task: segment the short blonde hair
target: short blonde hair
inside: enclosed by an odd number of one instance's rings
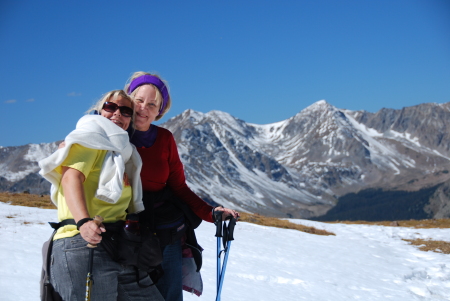
[[[166,104],[163,110],[155,119],[155,122],[159,120],[168,112],[171,107],[171,98],[168,85],[166,81],[162,79],[159,75],[141,71],[137,71],[139,72],[134,72],[133,74],[128,80],[124,88],[124,91],[128,91],[128,88],[133,80],[141,76],[146,75],[150,75],[158,78],[163,82],[167,89],[168,93],[168,99]],[[156,91],[156,96],[161,106],[163,103],[163,98],[160,90],[155,85],[151,84],[144,84],[146,85],[150,85],[154,87]],[[138,87],[128,95],[134,100],[135,96],[138,91],[140,87]]]
[[[85,114],[89,114],[93,112],[97,112],[99,115],[101,111],[104,103],[110,101],[114,101],[118,99],[118,98],[122,98],[130,101],[130,105],[133,110],[133,114],[131,117],[131,122],[134,123],[135,114],[134,111],[134,103],[132,98],[128,95],[126,93],[124,90],[114,90],[104,94]]]

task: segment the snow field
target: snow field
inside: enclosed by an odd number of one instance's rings
[[[450,255],[421,251],[402,240],[419,238],[449,241],[450,229],[413,229],[407,228],[358,225],[330,224],[301,220],[289,220],[295,222],[333,232],[337,236],[322,236],[309,234],[293,230],[280,229],[239,222],[235,229],[235,239],[231,245],[222,294],[222,300],[256,300],[312,300],[316,301],[379,300],[450,300]],[[0,203],[0,237],[2,244],[0,255],[2,259],[0,267],[0,300],[28,301],[39,300],[39,281],[41,265],[41,246],[53,231],[45,222],[56,220],[56,210],[42,209],[14,206]],[[198,240],[204,249],[202,275],[204,283],[204,292],[200,298],[189,293],[184,294],[184,300],[214,300],[216,280],[216,242],[214,225],[203,222],[196,232]]]

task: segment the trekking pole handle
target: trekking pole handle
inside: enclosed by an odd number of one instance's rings
[[[228,225],[228,234],[227,241],[231,241],[234,240],[233,233],[234,233],[234,229],[236,224],[236,219],[233,217],[231,217],[231,219]]]
[[[222,216],[223,212],[221,211],[214,211],[214,222],[216,226],[216,232],[215,237],[222,237]]]
[[[104,218],[98,215],[96,215],[93,220],[96,225],[99,226],[101,225],[104,219],[102,219]],[[89,248],[95,248],[98,246],[95,244],[88,243],[87,246]]]

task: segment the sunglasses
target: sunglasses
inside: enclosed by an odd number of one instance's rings
[[[108,112],[113,113],[117,111],[117,109],[119,109],[121,114],[125,117],[132,117],[133,113],[133,109],[127,106],[119,106],[115,103],[111,102],[105,102],[103,105],[102,109]]]

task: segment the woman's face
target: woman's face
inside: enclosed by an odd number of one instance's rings
[[[134,123],[137,130],[142,131],[147,131],[150,127],[150,125],[155,119],[159,114],[160,107],[161,105],[160,101],[156,99],[157,94],[155,86],[150,85],[142,85],[137,92],[134,97],[136,114]]]
[[[112,102],[118,105],[119,106],[114,112],[109,112],[104,109],[101,110],[101,114],[102,116],[107,118],[120,127],[125,130],[128,128],[131,120],[131,117],[124,117],[120,111],[119,107],[125,106],[132,108],[132,106],[131,101],[130,101],[119,96],[119,97],[113,100],[109,100],[108,102]]]

